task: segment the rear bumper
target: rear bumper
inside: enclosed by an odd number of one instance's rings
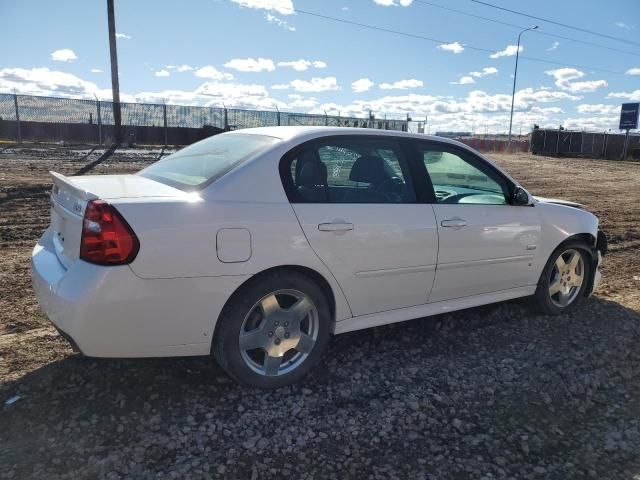
[[[97,357],[148,357],[194,355],[205,355],[209,353],[215,323],[226,300],[248,276],[238,276],[156,279],[151,280],[138,278],[128,266],[103,267],[78,260],[66,270],[59,261],[54,250],[51,231],[47,229],[32,252],[32,280],[35,293],[41,308],[60,332],[85,355]]]

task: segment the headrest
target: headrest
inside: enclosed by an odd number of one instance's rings
[[[319,186],[325,183],[324,179],[326,178],[326,167],[324,164],[317,162],[306,162],[301,168],[297,184],[298,186],[313,187]]]
[[[365,155],[360,157],[354,162],[349,175],[349,180],[357,182],[370,183],[375,183],[386,179],[388,176],[384,168],[384,162],[382,157]]]

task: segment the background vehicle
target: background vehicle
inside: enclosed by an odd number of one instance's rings
[[[598,267],[607,246],[594,215],[569,202],[535,199],[495,164],[457,141],[384,131],[312,127],[272,127],[224,133],[193,145],[133,175],[66,177],[53,173],[52,222],[33,251],[33,280],[39,302],[51,320],[78,349],[90,356],[127,357],[213,354],[225,370],[240,382],[262,387],[278,387],[298,380],[316,363],[330,335],[530,295],[543,312],[555,314],[570,308],[595,289],[599,279]]]

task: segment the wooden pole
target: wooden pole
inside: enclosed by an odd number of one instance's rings
[[[108,28],[110,52],[112,89],[113,101],[114,133],[114,143],[119,144],[121,141],[121,110],[119,90],[119,81],[118,70],[117,53],[116,36],[114,10],[114,0],[107,0],[108,18]]]

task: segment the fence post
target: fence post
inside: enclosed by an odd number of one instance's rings
[[[568,153],[571,154],[572,141],[573,133],[572,131],[570,134],[569,132],[569,146]]]
[[[168,142],[168,138],[167,117],[167,108],[166,104],[163,104],[163,118],[164,138],[164,146],[166,149]]]
[[[605,159],[606,159],[607,141],[607,133],[605,130],[604,135],[604,137],[602,154],[602,158]]]
[[[99,100],[96,100],[97,114],[97,119],[98,139],[98,143],[101,147],[103,143],[102,138],[102,130],[101,109],[101,105]]]
[[[21,125],[20,122],[19,111],[18,96],[15,92],[14,95],[14,104],[15,108],[16,124],[17,137],[18,143],[22,143]]]
[[[281,126],[281,120],[279,108],[276,105],[277,115],[277,126]]]
[[[224,108],[224,131],[228,131],[228,114],[226,106]]]

